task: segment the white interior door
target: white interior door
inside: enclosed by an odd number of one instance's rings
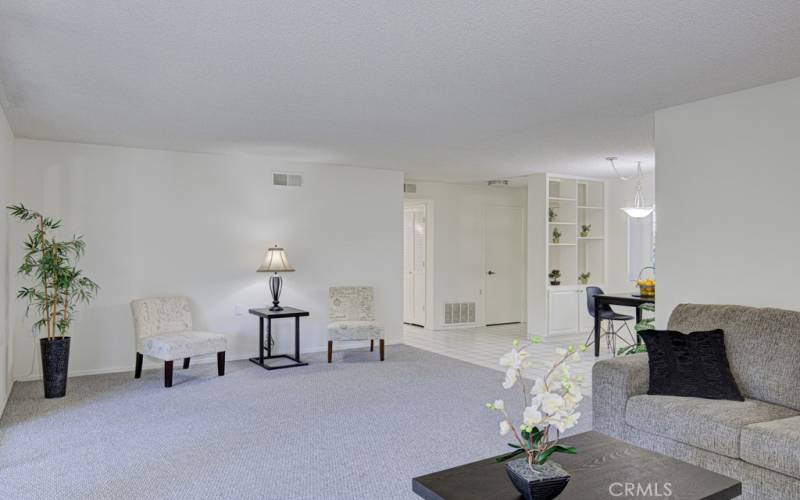
[[[425,326],[426,280],[426,251],[427,247],[426,236],[426,211],[424,205],[417,205],[404,208],[404,322],[421,326]]]
[[[486,268],[485,323],[490,324],[514,323],[522,321],[523,282],[525,271],[523,249],[523,226],[522,211],[521,207],[488,206],[486,214]]]

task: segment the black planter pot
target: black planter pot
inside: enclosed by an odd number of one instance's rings
[[[42,364],[43,380],[45,398],[59,398],[65,396],[66,392],[68,367],[70,343],[70,337],[58,337],[53,339],[44,338],[40,340],[40,347]]]
[[[527,457],[508,462],[505,467],[509,478],[515,487],[522,495],[525,500],[550,500],[558,496],[568,484],[570,477],[569,473],[558,464],[554,462],[547,462],[541,465],[534,465],[533,471],[529,468]]]
[[[555,280],[551,280],[550,283],[552,286],[556,286],[560,285],[560,281]]]

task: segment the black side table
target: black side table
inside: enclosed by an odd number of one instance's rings
[[[249,309],[249,313],[259,317],[259,357],[250,358],[250,361],[268,370],[302,366],[307,366],[307,363],[300,361],[300,317],[309,316],[309,312],[302,310],[289,307],[285,307],[280,311],[272,311],[267,308]],[[272,341],[271,328],[272,320],[282,318],[295,318],[295,351],[294,356],[283,354],[273,355],[271,348]],[[277,358],[285,358],[294,361],[294,363],[271,366],[265,363],[265,360]],[[267,325],[267,343],[265,344],[265,318]]]

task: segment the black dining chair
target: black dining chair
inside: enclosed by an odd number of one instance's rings
[[[619,339],[627,345],[631,345],[636,341],[635,336],[628,326],[627,321],[636,319],[632,316],[626,315],[615,312],[608,304],[602,304],[599,312],[601,321],[601,326],[600,338],[606,337],[607,348],[612,350],[612,355],[616,357],[616,340]],[[605,293],[600,287],[594,286],[587,286],[586,291],[588,312],[594,319],[595,315],[595,296]],[[594,327],[588,336],[585,345],[590,346],[594,341]],[[619,334],[624,327],[631,337],[632,342],[630,342]],[[615,328],[615,321],[620,321],[623,323],[617,328]],[[606,322],[607,327],[603,330],[602,322]]]

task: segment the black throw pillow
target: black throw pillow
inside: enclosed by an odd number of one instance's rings
[[[723,331],[719,329],[710,331],[702,331],[685,334],[675,331],[648,330],[639,332],[648,350],[650,382],[648,395],[663,395],[744,401],[731,372],[726,354]]]

